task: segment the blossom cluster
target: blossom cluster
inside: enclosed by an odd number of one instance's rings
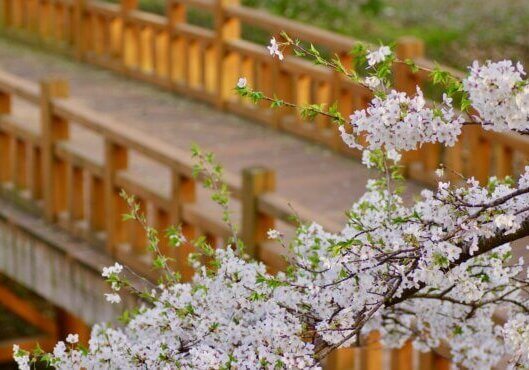
[[[452,99],[445,95],[441,106],[435,107],[428,107],[422,92],[418,87],[416,96],[409,97],[406,93],[393,90],[383,97],[377,96],[372,100],[368,108],[354,112],[350,117],[350,124],[353,132],[349,134],[344,126],[340,126],[340,132],[345,143],[352,147],[362,149],[361,145],[357,142],[356,138],[363,134],[367,141],[369,149],[375,149],[384,148],[388,150],[410,150],[415,149],[424,143],[440,142],[448,146],[454,145],[461,131],[464,120],[461,115],[456,114],[452,105]]]
[[[407,207],[399,196],[387,190],[387,184],[379,181],[369,181],[366,194],[349,210],[349,222],[340,233],[329,233],[316,223],[300,227],[292,245],[292,266],[298,267],[286,274],[269,275],[262,264],[242,260],[230,249],[216,251],[218,270],[212,275],[203,265],[197,273],[192,284],[177,284],[160,288],[152,307],[144,309],[123,328],[94,326],[88,355],[59,343],[54,352],[54,366],[58,368],[195,368],[230,368],[250,369],[260,367],[317,368],[316,354],[321,350],[315,343],[303,341],[302,334],[308,328],[329,348],[353,345],[372,330],[379,330],[385,345],[397,348],[410,339],[419,350],[435,349],[443,342],[449,342],[454,361],[470,369],[491,369],[507,352],[518,356],[527,334],[504,338],[520,322],[514,321],[503,329],[495,323],[494,316],[499,308],[513,315],[522,315],[528,299],[520,294],[527,283],[518,279],[525,261],[513,259],[510,245],[506,242],[489,251],[481,251],[479,241],[503,233],[517,232],[529,214],[529,167],[516,185],[493,179],[484,187],[471,178],[465,186],[457,188],[442,182],[436,191],[424,190],[420,200]],[[278,237],[273,229],[270,236]]]
[[[520,63],[515,64],[510,61],[506,60],[498,62],[489,61],[481,66],[477,61],[471,66],[469,75],[463,82],[464,88],[468,93],[473,106],[479,114],[476,118],[485,129],[497,131],[513,130],[522,132],[527,130],[529,125],[529,87],[524,79],[525,71]]]
[[[136,368],[169,369],[175,368],[190,369],[207,369],[234,368],[240,369],[273,368],[318,368],[313,355],[313,345],[301,340],[302,320],[281,305],[279,300],[270,299],[274,291],[268,284],[258,282],[267,276],[265,265],[258,263],[248,263],[236,256],[232,250],[217,250],[218,270],[213,277],[203,266],[197,273],[192,284],[177,284],[160,288],[152,307],[142,310],[123,328],[114,328],[99,324],[93,328],[89,346],[89,355],[84,355],[80,349],[67,348],[62,341],[55,347],[53,365],[59,369],[129,369]]]
[[[529,368],[529,316],[523,314],[519,314],[514,316],[506,322],[502,329],[503,334],[507,349],[513,353],[513,358],[510,364],[518,364],[527,368]]]
[[[119,279],[119,274],[123,271],[123,266],[117,262],[112,266],[103,268],[102,277],[106,278],[108,283],[110,283],[111,288],[114,293],[106,293],[105,296],[106,300],[111,303],[116,304],[121,302],[121,297],[118,293],[121,288],[120,280]]]
[[[369,52],[366,56],[367,62],[370,67],[372,67],[376,65],[385,61],[387,57],[391,55],[392,53],[391,49],[387,46],[382,46],[376,50]]]
[[[308,287],[298,293],[297,299],[309,308],[311,315],[317,315],[317,329],[322,338],[332,345],[347,346],[356,343],[361,335],[377,329],[381,334],[383,343],[391,347],[399,347],[410,339],[419,350],[435,349],[443,342],[449,343],[454,361],[470,369],[487,369],[495,365],[505,354],[500,327],[495,323],[494,316],[499,308],[520,313],[527,300],[521,293],[527,283],[516,280],[524,266],[523,258],[513,262],[510,244],[506,243],[487,253],[480,252],[479,241],[504,232],[516,232],[529,214],[529,167],[516,188],[493,179],[488,187],[482,187],[472,178],[465,187],[453,188],[448,183],[441,183],[436,193],[425,189],[420,200],[410,207],[405,207],[401,198],[385,189],[380,183],[372,182],[368,185],[368,191],[350,210],[350,222],[340,234],[329,234],[316,224],[304,229],[295,243],[296,265],[302,267],[294,285]],[[513,222],[505,225],[494,220],[506,216],[513,218]],[[294,294],[284,287],[282,292],[293,300]],[[358,319],[366,316],[370,318],[359,325]],[[413,295],[406,296],[411,290],[417,290]]]
[[[385,346],[397,348],[410,340],[418,351],[436,350],[441,344],[448,344],[452,361],[468,369],[490,369],[507,356],[513,366],[529,366],[529,272],[523,258],[515,258],[511,242],[529,235],[529,166],[516,180],[491,177],[485,185],[469,177],[461,185],[440,181],[435,189],[425,189],[414,201],[404,201],[398,189],[398,167],[388,163],[399,161],[400,151],[416,148],[424,143],[454,144],[465,121],[455,110],[448,95],[437,107],[428,105],[420,89],[414,97],[393,90],[374,97],[369,107],[351,114],[350,132],[341,127],[343,140],[350,146],[360,147],[355,138],[363,134],[367,143],[362,158],[363,164],[380,172],[380,176],[368,181],[365,194],[349,208],[343,230],[331,234],[316,223],[300,225],[288,249],[289,269],[273,276],[262,263],[250,261],[231,246],[212,252],[212,269],[196,260],[196,273],[191,283],[159,284],[149,295],[149,300],[121,328],[103,324],[94,326],[87,351],[77,346],[78,337],[72,335],[56,346],[48,361],[58,369],[171,368],[194,369],[316,369],[321,367],[321,360],[336,348],[361,344],[370,332],[377,329]],[[522,132],[529,131],[526,113],[529,109],[522,67],[508,62],[488,63],[483,66],[474,65],[462,85],[479,115],[475,120],[489,130]],[[120,301],[122,265],[116,264],[102,271],[114,292],[106,297],[111,302]],[[388,58],[391,49],[381,48],[366,55],[369,66],[375,66]],[[31,356],[15,347],[15,358],[21,368],[28,368]],[[283,233],[269,229],[268,238],[284,243]],[[277,41],[273,39],[268,51],[282,59]],[[247,80],[240,79],[237,88],[246,88]],[[501,311],[505,325],[497,319]],[[185,239],[175,236],[178,243]]]
[[[448,146],[453,146],[461,132],[462,126],[466,123],[464,117],[454,110],[452,99],[445,94],[441,105],[428,105],[419,87],[414,97],[394,90],[382,95],[376,95],[367,108],[354,112],[350,117],[351,133],[343,126],[339,128],[343,139],[350,147],[363,149],[356,139],[362,135],[366,137],[369,149],[380,148],[399,150],[410,150],[418,148],[424,143],[440,142]],[[482,65],[476,62],[469,68],[469,74],[462,82],[462,91],[466,94],[477,114],[471,115],[472,123],[479,124],[485,129],[500,132],[512,131],[522,133],[529,133],[529,86],[524,78],[525,72],[521,64],[505,60],[498,62],[489,61]],[[370,65],[383,61],[385,54],[379,50],[368,55]],[[377,76],[370,76],[365,79],[366,86],[375,89],[381,84]]]

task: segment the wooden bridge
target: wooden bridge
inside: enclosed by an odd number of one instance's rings
[[[56,55],[28,48],[4,38],[0,40],[0,272],[74,315],[72,330],[81,330],[80,321],[87,324],[116,318],[117,311],[102,300],[106,288],[100,278],[100,268],[117,258],[144,276],[152,277],[143,229],[120,221],[126,206],[118,195],[121,188],[136,196],[145,209],[150,223],[159,228],[181,223],[188,238],[204,234],[213,245],[221,246],[229,233],[209,195],[192,176],[192,160],[188,149],[192,141],[215,153],[226,167],[234,217],[241,226],[241,235],[255,257],[265,261],[272,271],[283,268],[280,246],[266,240],[265,231],[272,226],[287,234],[292,233],[292,208],[302,220],[316,220],[330,230],[340,230],[344,210],[362,191],[368,172],[358,162],[345,158],[359,155],[344,146],[334,126],[324,119],[306,123],[296,112],[286,109],[274,111],[239,100],[232,91],[239,76],[246,76],[251,87],[299,104],[338,101],[344,115],[367,104],[371,93],[334,72],[291,54],[281,63],[271,58],[264,47],[241,37],[241,29],[248,25],[276,36],[281,30],[333,53],[350,65],[349,51],[355,40],[243,7],[234,0],[192,0],[168,2],[166,17],[139,11],[134,0],[123,0],[120,4],[80,0],[1,0],[4,36],[37,44]],[[442,162],[454,170],[483,180],[490,174],[516,174],[527,160],[529,145],[524,138],[479,131],[476,127],[467,127],[458,146],[447,150],[432,144],[406,156],[408,178],[427,184],[433,182],[433,172]],[[445,369],[448,363],[437,355],[414,353],[409,345],[398,351],[386,351],[374,341],[365,349],[343,351],[329,360],[328,369]],[[396,88],[413,93],[417,84],[427,86],[429,61],[423,58],[424,49],[420,40],[402,39],[396,47],[400,59],[412,58],[424,68],[414,74],[405,64],[394,64]],[[186,13],[190,6],[212,15],[213,27],[202,27],[186,22]],[[177,251],[177,266],[188,279],[191,273],[185,262],[190,246]],[[60,336],[57,328],[48,331],[52,338]],[[409,195],[419,188],[411,181]]]

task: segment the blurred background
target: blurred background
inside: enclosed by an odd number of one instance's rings
[[[272,13],[368,41],[389,43],[393,42],[400,36],[417,36],[425,41],[427,56],[441,63],[455,67],[464,68],[476,59],[515,59],[525,62],[529,61],[529,34],[526,29],[529,22],[529,1],[523,0],[338,0],[242,0],[240,4],[266,10]],[[163,15],[166,5],[164,0],[139,0],[139,7],[144,10]],[[199,11],[190,11],[189,21],[201,25],[211,24],[212,20]],[[245,31],[245,38],[263,43],[268,41],[264,35],[248,27]]]

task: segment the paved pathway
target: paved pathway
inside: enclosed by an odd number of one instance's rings
[[[247,166],[265,165],[277,171],[278,191],[281,195],[333,220],[343,220],[343,213],[353,201],[363,193],[368,171],[358,162],[321,147],[230,114],[220,112],[204,104],[170,93],[162,91],[147,84],[130,80],[106,70],[74,62],[69,59],[8,40],[0,38],[0,69],[34,81],[53,75],[58,75],[67,78],[71,84],[71,96],[92,108],[114,117],[123,123],[124,129],[134,127],[188,150],[193,142],[206,149],[215,152],[218,158],[229,171],[236,172]],[[86,134],[80,136],[90,151],[97,143],[88,139]],[[151,172],[147,165],[137,170],[148,176]],[[409,192],[417,193],[417,187],[411,183]]]

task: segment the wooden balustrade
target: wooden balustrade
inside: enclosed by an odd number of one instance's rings
[[[135,255],[142,254],[146,242],[142,238],[143,231],[136,229],[128,230],[120,216],[127,211],[126,204],[119,194],[122,188],[135,197],[145,210],[152,210],[153,223],[163,225],[182,224],[184,232],[190,239],[196,236],[198,228],[210,236],[211,240],[229,238],[230,231],[211,210],[212,205],[197,195],[197,182],[192,175],[193,161],[189,153],[129,128],[125,130],[115,121],[83,107],[68,98],[68,84],[61,80],[42,81],[39,87],[18,78],[0,72],[0,91],[2,112],[0,112],[0,179],[3,189],[34,204],[50,222],[56,222],[70,231],[83,236],[98,235],[94,240],[103,241],[109,253],[119,257],[121,248]],[[241,207],[236,217],[242,221],[241,234],[253,256],[266,255],[271,268],[279,269],[283,264],[278,251],[265,237],[265,232],[279,222],[286,228],[293,224],[287,201],[273,193],[275,186],[275,172],[258,168],[244,170],[240,180],[236,174],[226,173],[226,179],[235,206]],[[153,187],[130,174],[130,156],[133,151],[169,169],[170,188],[166,191]],[[70,133],[78,125],[98,136],[103,142],[102,153],[84,153],[78,149]],[[24,100],[40,111],[40,122],[33,126],[24,124],[23,119],[10,110],[11,97]],[[179,268],[186,269],[186,256],[190,246],[178,250]],[[319,218],[297,205],[301,219],[307,221]],[[323,225],[335,232],[340,226],[320,218]]]
[[[338,56],[346,66],[351,66],[352,60],[349,51],[357,40],[239,5],[239,0],[168,0],[166,17],[138,10],[137,0],[123,0],[118,4],[94,0],[2,0],[3,29],[10,34],[45,43],[83,60],[213,104],[220,108],[261,121],[265,124],[309,139],[348,154],[359,155],[342,142],[335,127],[326,118],[319,118],[314,122],[306,122],[292,109],[282,108],[272,112],[266,103],[255,105],[236,96],[232,91],[239,76],[246,76],[251,87],[299,104],[338,102],[341,113],[346,117],[354,110],[365,107],[371,99],[371,92],[363,87],[324,67],[315,65],[301,57],[286,54],[284,62],[272,59],[265,47],[241,38],[242,25],[250,25],[277,37],[281,30],[305,42],[312,43]],[[439,145],[429,144],[414,152],[406,154],[404,160],[411,178],[432,184],[436,181],[433,171],[442,163],[454,171],[446,171],[448,180],[458,180],[457,172],[483,180],[490,174],[505,175],[519,171],[518,159],[526,155],[525,145],[511,149],[509,135],[491,135],[478,128],[464,129],[463,140],[451,148],[443,148]],[[414,59],[421,69],[413,73],[408,65],[397,62],[394,66],[396,88],[414,94],[416,86],[429,82],[429,70],[434,64],[424,58],[424,44],[415,38],[402,38],[397,43],[396,52],[400,59]],[[215,21],[212,28],[198,26],[188,22],[186,15],[191,7],[210,14]],[[0,111],[10,104],[0,95]],[[44,160],[49,156],[46,145],[41,149]],[[23,151],[19,146],[20,151],[11,155],[22,160]],[[65,170],[59,167],[56,172],[64,176]],[[471,155],[476,150],[481,150],[482,156]],[[450,70],[459,76],[460,72]]]
[[[239,0],[168,0],[166,17],[137,10],[138,1],[124,0],[119,4],[85,0],[3,0],[3,28],[14,35],[25,36],[42,41],[79,59],[117,71],[131,77],[150,82],[213,104],[220,108],[259,120],[266,124],[329,146],[342,152],[359,154],[346,147],[339,138],[337,128],[331,125],[327,119],[320,118],[314,123],[304,122],[296,111],[286,108],[273,112],[266,104],[254,105],[235,96],[233,90],[238,78],[244,74],[253,88],[300,104],[339,101],[344,115],[348,115],[352,108],[363,108],[370,99],[369,91],[323,67],[314,65],[305,59],[290,55],[281,63],[271,58],[265,47],[241,38],[242,25],[251,25],[278,37],[279,31],[284,30],[306,42],[311,42],[339,56],[345,64],[350,66],[352,61],[349,51],[357,41],[350,38],[288,20],[239,5]],[[189,8],[197,8],[210,14],[214,20],[214,28],[200,27],[187,22],[186,15]],[[407,73],[402,73],[404,85],[410,86],[414,82]],[[21,19],[32,19],[26,23]]]
[[[128,211],[126,202],[118,195],[122,188],[135,197],[145,211],[149,223],[162,229],[172,224],[181,224],[188,240],[204,234],[213,247],[220,247],[230,235],[230,230],[220,220],[220,214],[208,200],[210,194],[197,191],[202,178],[193,179],[193,161],[189,153],[129,128],[125,129],[117,122],[82,106],[68,98],[68,84],[61,80],[48,80],[41,82],[40,86],[0,72],[0,108],[0,187],[2,194],[24,204],[71,233],[99,245],[115,258],[124,262],[142,274],[155,278],[149,264],[150,256],[146,254],[145,231],[136,223],[124,223],[120,216]],[[272,226],[288,234],[296,223],[292,216],[288,202],[275,193],[275,173],[266,168],[248,168],[240,176],[227,172],[226,177],[232,203],[236,206],[234,218],[240,226],[241,237],[248,246],[248,252],[265,263],[273,272],[285,267],[282,248],[276,243],[266,240],[265,233]],[[389,363],[395,369],[402,369],[394,363],[403,364],[409,357],[408,349],[396,351],[390,356],[383,356],[388,351],[373,344],[365,348],[339,351],[328,360],[328,369],[364,368],[379,370],[382,363]],[[131,153],[139,153],[169,170],[169,187],[166,191],[157,186],[150,185],[130,172]],[[95,149],[87,153],[79,150],[71,133],[77,126],[96,134],[103,144],[99,153]],[[187,255],[193,251],[190,243],[175,250],[169,248],[167,240],[162,239],[160,248],[176,259],[175,268],[179,269],[185,279],[189,279],[192,271],[187,263]],[[9,107],[12,99],[23,100],[40,111],[39,123],[32,126]],[[312,213],[300,205],[293,205],[301,221],[319,221],[327,230],[338,231],[340,226]],[[422,365],[413,359],[417,370],[434,369],[433,365]]]

